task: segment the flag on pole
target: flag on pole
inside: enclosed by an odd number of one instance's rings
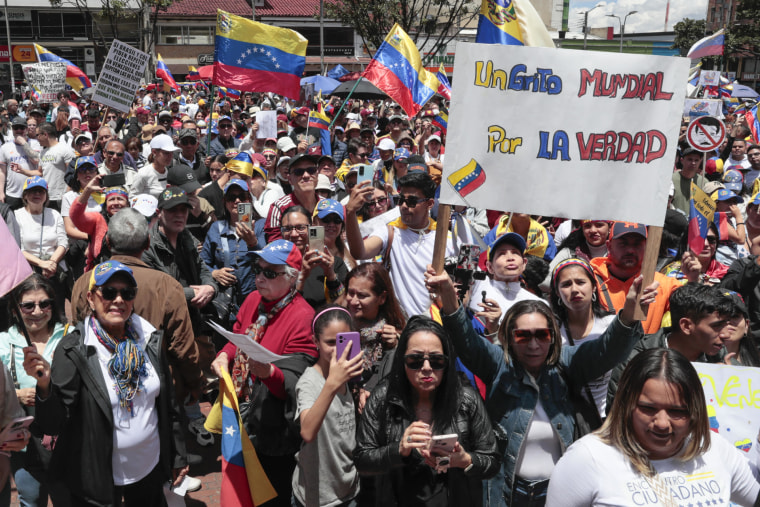
[[[691,184],[691,194],[688,233],[688,245],[695,255],[699,255],[702,252],[709,228],[709,224],[713,221],[714,214],[716,207],[715,202],[700,188],[692,181]]]
[[[687,57],[693,60],[707,56],[722,55],[724,50],[724,29],[721,29],[713,34],[698,41],[692,46],[687,54]]]
[[[186,79],[191,80],[199,80],[201,79],[200,74],[196,67],[191,65],[188,66],[189,72]]]
[[[367,67],[362,76],[388,95],[399,104],[409,117],[416,115],[434,94],[438,91],[440,84],[438,78],[432,73],[423,67],[419,52],[415,44],[399,25],[395,24]]]
[[[173,76],[166,65],[163,61],[161,55],[157,53],[156,70],[156,77],[161,78],[164,83],[164,91],[174,90],[178,93],[181,92]]]
[[[442,111],[439,111],[439,114],[433,117],[432,121],[433,125],[437,126],[441,130],[443,134],[447,134],[448,114]]]
[[[67,66],[66,77],[66,83],[77,92],[84,88],[88,88],[92,86],[91,81],[84,72],[70,61],[54,54],[39,44],[34,44],[37,54],[39,62],[56,62],[63,63]]]
[[[325,113],[315,110],[311,110],[309,114],[308,129],[318,129],[320,136],[322,155],[332,155],[331,149],[330,130],[329,132],[330,119]]]
[[[0,253],[0,297],[4,296],[29,276],[32,274],[32,268],[22,253],[16,241],[4,220],[0,219],[0,244],[4,245]]]
[[[725,241],[729,240],[728,234],[729,234],[729,212],[717,212],[717,210],[714,214],[714,222],[718,230],[718,241]]]
[[[481,43],[551,47],[555,46],[542,20],[529,0],[482,0],[476,42]]]
[[[298,32],[253,21],[218,10],[215,42],[214,85],[232,87],[238,90],[256,92],[271,92],[291,98],[298,99],[300,91],[300,81],[305,65],[305,58],[308,41]]]
[[[206,420],[204,426],[208,431],[222,435],[222,480],[220,505],[227,507],[254,507],[275,498],[277,494],[266,475],[262,467],[240,417],[237,397],[229,373],[225,372],[220,380],[220,390],[219,395]]]
[[[439,94],[448,100],[451,100],[451,86],[447,76],[445,68],[442,62],[436,75],[440,84],[438,90],[437,90]]]

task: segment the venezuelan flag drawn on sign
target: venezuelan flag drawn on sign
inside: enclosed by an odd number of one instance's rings
[[[480,165],[472,158],[469,163],[449,176],[448,181],[461,196],[465,197],[484,184],[486,180],[486,174]]]

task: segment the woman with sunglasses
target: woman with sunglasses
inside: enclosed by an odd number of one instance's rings
[[[410,319],[401,335],[390,373],[375,389],[366,404],[360,418],[354,459],[357,468],[362,475],[376,475],[375,490],[375,505],[454,506],[481,505],[483,492],[482,480],[498,472],[499,457],[494,433],[480,395],[458,376],[455,366],[455,353],[448,334],[443,327],[428,317],[416,316]],[[456,435],[446,448],[435,447],[435,436]]]
[[[716,253],[719,242],[719,234],[717,226],[714,222],[710,222],[702,251],[696,255],[690,248],[688,241],[688,231],[682,235],[678,252],[674,260],[660,270],[664,274],[677,279],[689,282],[700,283],[711,285],[716,285],[720,283],[724,276],[728,273],[729,267],[717,261]]]
[[[356,217],[362,222],[378,216],[387,211],[392,207],[392,202],[386,190],[386,185],[380,181],[374,180],[371,185],[373,187],[373,191],[370,195],[367,201],[364,202],[362,207]]]
[[[123,501],[126,506],[166,505],[162,486],[171,479],[177,486],[187,474],[184,441],[173,396],[173,387],[162,343],[163,334],[133,312],[134,300],[138,289],[131,269],[117,261],[108,261],[95,267],[92,273],[87,299],[92,313],[60,342],[52,364],[30,347],[25,350],[24,368],[27,374],[37,379],[35,406],[37,422],[45,434],[57,436],[50,466],[51,489],[54,504],[69,505],[108,506]]]
[[[10,371],[15,387],[17,397],[27,415],[35,416],[35,389],[37,381],[36,377],[28,375],[24,369],[24,349],[30,345],[48,362],[52,361],[55,349],[64,335],[65,327],[62,323],[62,311],[56,304],[55,289],[49,280],[35,273],[25,280],[12,291],[9,305],[14,325],[6,332],[0,334],[0,360]],[[20,505],[28,506],[46,506],[48,495],[46,476],[50,457],[50,439],[35,438],[25,450],[11,453],[11,469],[18,492]]]
[[[655,283],[641,291],[642,277],[637,277],[627,295],[624,308],[600,338],[574,347],[563,348],[559,329],[549,307],[540,300],[519,301],[508,310],[498,329],[499,346],[475,333],[463,307],[459,303],[454,285],[447,273],[439,275],[429,266],[425,275],[427,290],[440,296],[442,322],[451,335],[457,352],[464,365],[487,385],[486,404],[492,422],[502,430],[499,437],[503,458],[500,473],[487,484],[487,504],[504,506],[543,505],[552,469],[564,451],[573,441],[575,429],[575,409],[567,393],[599,377],[626,358],[643,333],[641,325],[633,319],[637,296],[642,292],[641,303],[648,306],[654,299],[659,284]]]
[[[342,259],[348,271],[356,266],[356,262],[351,255],[342,237],[345,228],[344,219],[344,207],[337,201],[330,199],[322,199],[318,204],[312,217],[313,225],[324,227],[324,240],[325,246],[334,257]]]
[[[61,206],[61,213],[67,235],[69,239],[69,248],[66,255],[66,260],[74,282],[84,271],[89,238],[88,234],[78,229],[70,218],[70,210],[72,203],[81,195],[88,182],[97,175],[97,165],[93,157],[81,156],[72,161],[75,173],[69,184],[71,189],[63,195]],[[106,196],[99,193],[92,193],[89,197],[85,206],[85,212],[100,212]]]
[[[632,506],[723,505],[760,505],[760,487],[747,456],[723,437],[712,433],[701,379],[687,358],[673,349],[659,348],[644,351],[634,357],[623,371],[619,388],[604,425],[597,431],[584,437],[570,447],[554,469],[549,488],[547,505],[553,507],[570,507],[596,505]]]

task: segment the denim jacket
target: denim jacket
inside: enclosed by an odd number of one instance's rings
[[[485,484],[483,505],[507,507],[510,503],[512,486],[515,479],[516,464],[539,397],[560,442],[563,452],[572,443],[574,428],[574,410],[570,400],[568,386],[556,366],[544,366],[540,375],[534,381],[512,357],[507,362],[503,349],[480,336],[473,329],[464,308],[460,307],[453,315],[442,315],[443,326],[448,330],[458,354],[464,365],[482,380],[487,387],[486,407],[492,422],[503,458],[500,472]],[[640,322],[630,328],[623,326],[618,317],[600,338],[574,347],[562,347],[560,360],[570,381],[577,386],[600,376],[626,358],[643,333]]]

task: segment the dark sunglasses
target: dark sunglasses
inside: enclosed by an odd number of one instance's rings
[[[431,354],[427,355],[418,353],[412,353],[404,356],[405,363],[407,367],[413,370],[420,370],[423,366],[426,359],[429,362],[430,366],[433,370],[441,370],[445,368],[447,363],[447,356],[443,354]]]
[[[357,153],[356,156],[363,159],[367,158],[370,155],[367,153]]]
[[[707,243],[711,245],[716,245],[718,241],[718,238],[714,236],[707,236],[706,239]]]
[[[100,293],[102,298],[109,301],[112,301],[116,299],[117,295],[121,295],[122,300],[127,301],[131,301],[135,299],[137,290],[135,287],[128,287],[120,289],[114,288],[116,287],[107,286],[105,287],[99,287],[98,290]]]
[[[124,152],[118,152],[107,150],[104,152],[109,156],[122,157],[124,156]]]
[[[27,128],[27,126],[19,125],[14,125],[16,126],[12,126],[12,130],[23,130]]]
[[[334,214],[331,214],[324,218],[321,218],[320,221],[325,224],[335,224],[339,225],[343,223],[343,221],[338,215]]]
[[[366,201],[366,205],[369,207],[378,206],[383,206],[388,202],[388,198],[387,197],[383,197],[374,200]]]
[[[534,338],[540,343],[548,343],[552,341],[551,330],[548,328],[539,328],[534,330],[526,329],[514,329],[513,334],[514,342],[518,344],[523,344],[527,343]]]
[[[227,193],[229,194],[225,195],[225,200],[232,202],[237,200],[244,201],[250,200],[250,195],[249,195],[245,193]]]
[[[190,145],[195,145],[197,142],[195,138],[190,138],[182,138],[184,139],[180,140],[180,144],[183,145],[187,146]]]
[[[268,160],[271,160],[276,158],[276,155],[264,155],[264,158]]]
[[[234,126],[231,124],[220,124],[219,127],[220,129],[224,129],[231,128]]]
[[[394,195],[394,200],[397,206],[401,205],[406,204],[408,208],[414,208],[418,204],[422,202],[429,200],[425,198],[420,198],[416,196],[405,196],[400,194],[395,196]]]
[[[41,311],[47,311],[51,309],[54,303],[54,299],[46,299],[39,302],[27,302],[19,303],[19,307],[23,313],[29,314],[34,311],[36,307],[39,307]]]
[[[252,270],[254,276],[262,275],[266,278],[270,280],[274,280],[279,276],[283,276],[287,273],[283,272],[277,272],[273,270],[264,268],[257,264],[252,267]]]
[[[303,167],[292,169],[290,169],[290,173],[296,177],[303,177],[304,173],[308,172],[308,174],[312,176],[316,174],[318,170],[318,166],[312,166],[308,167]]]

